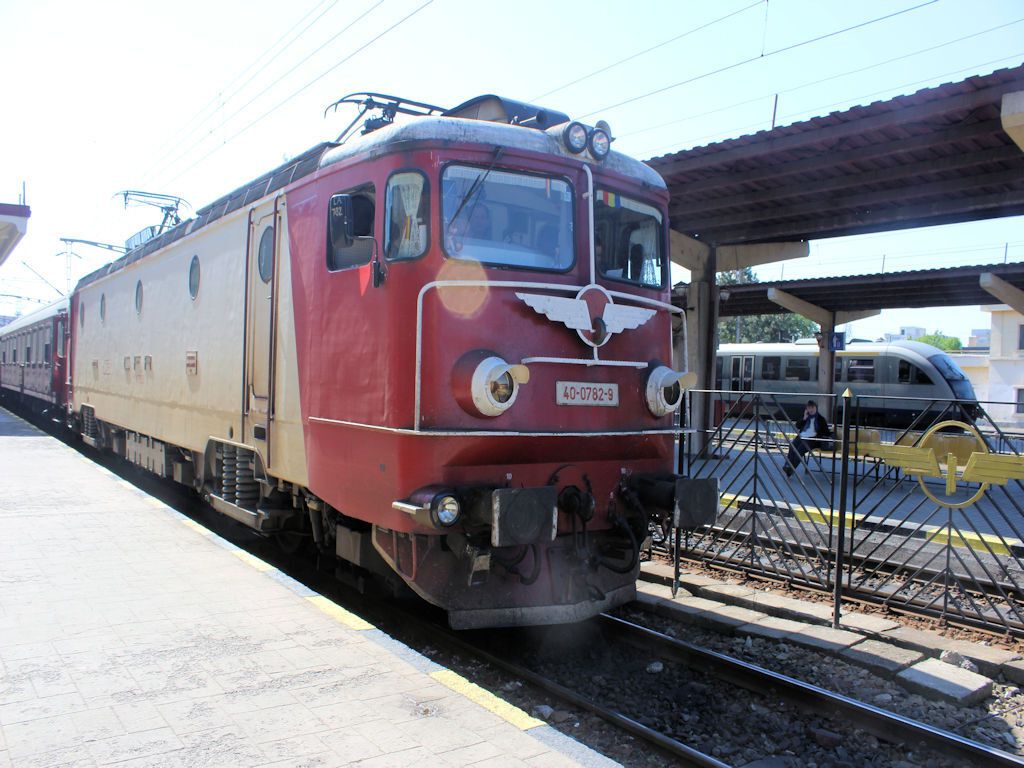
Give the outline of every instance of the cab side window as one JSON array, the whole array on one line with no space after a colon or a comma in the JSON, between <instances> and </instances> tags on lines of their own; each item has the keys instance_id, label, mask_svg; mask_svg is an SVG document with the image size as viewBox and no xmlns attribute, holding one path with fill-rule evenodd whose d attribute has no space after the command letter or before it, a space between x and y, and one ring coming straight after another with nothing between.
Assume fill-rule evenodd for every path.
<instances>
[{"instance_id":1,"label":"cab side window","mask_svg":"<svg viewBox=\"0 0 1024 768\"><path fill-rule=\"evenodd\" d=\"M328 211L327 254L327 266L330 271L337 271L369 263L374 249L375 217L376 212L375 189L373 183L337 192L351 196L354 234L356 238L349 244L345 243L343 235L339 236L340 226L332 220L334 214L331 207Z\"/></svg>"},{"instance_id":2,"label":"cab side window","mask_svg":"<svg viewBox=\"0 0 1024 768\"><path fill-rule=\"evenodd\" d=\"M418 172L401 172L394 175L388 180L386 202L386 232L385 250L388 259L409 259L418 257L426 251L428 240L429 192L425 176Z\"/></svg>"}]
</instances>

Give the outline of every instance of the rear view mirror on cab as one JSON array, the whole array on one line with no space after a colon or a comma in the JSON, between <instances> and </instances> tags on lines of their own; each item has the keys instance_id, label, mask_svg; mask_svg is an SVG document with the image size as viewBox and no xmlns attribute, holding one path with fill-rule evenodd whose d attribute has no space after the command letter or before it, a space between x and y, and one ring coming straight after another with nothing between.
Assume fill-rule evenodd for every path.
<instances>
[{"instance_id":1,"label":"rear view mirror on cab","mask_svg":"<svg viewBox=\"0 0 1024 768\"><path fill-rule=\"evenodd\" d=\"M338 194L331 197L330 204L329 236L334 250L351 247L355 238L355 232L352 196L348 194Z\"/></svg>"}]
</instances>

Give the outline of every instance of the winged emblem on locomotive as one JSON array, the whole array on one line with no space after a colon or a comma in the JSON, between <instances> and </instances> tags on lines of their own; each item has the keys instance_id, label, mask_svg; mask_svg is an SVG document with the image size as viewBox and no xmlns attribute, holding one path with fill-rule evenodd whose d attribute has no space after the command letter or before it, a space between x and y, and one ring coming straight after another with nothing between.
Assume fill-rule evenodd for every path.
<instances>
[{"instance_id":1,"label":"winged emblem on locomotive","mask_svg":"<svg viewBox=\"0 0 1024 768\"><path fill-rule=\"evenodd\" d=\"M550 320L563 323L569 329L576 330L585 343L597 347L601 346L615 333L638 328L647 322L656 314L655 310L632 306L615 304L608 292L598 286L588 286L580 291L575 298L517 292L516 296L539 314L543 314ZM591 301L586 300L589 294Z\"/></svg>"},{"instance_id":2,"label":"winged emblem on locomotive","mask_svg":"<svg viewBox=\"0 0 1024 768\"><path fill-rule=\"evenodd\" d=\"M940 505L952 508L961 508L970 505L979 499L991 484L1004 485L1012 480L1024 480L1024 460L1021 456L992 454L980 434L971 426L960 422L948 421L937 424L922 435L918 445L869 444L860 448L863 454L881 459L890 466L902 469L906 475L917 478L926 495ZM958 467L959 456L950 449L944 455L928 442L943 427L956 426L971 434L979 450L971 452L962 470ZM958 481L979 483L978 491L965 501L951 502L948 497L956 493ZM925 478L945 478L945 499L939 499L925 484ZM954 434L953 439L963 436Z\"/></svg>"}]
</instances>

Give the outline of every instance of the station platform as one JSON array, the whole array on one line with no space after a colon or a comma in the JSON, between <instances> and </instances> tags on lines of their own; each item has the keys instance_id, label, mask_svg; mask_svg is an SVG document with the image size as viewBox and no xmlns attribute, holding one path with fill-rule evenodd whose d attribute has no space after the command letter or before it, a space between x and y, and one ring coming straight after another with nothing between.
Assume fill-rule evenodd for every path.
<instances>
[{"instance_id":1,"label":"station platform","mask_svg":"<svg viewBox=\"0 0 1024 768\"><path fill-rule=\"evenodd\" d=\"M416 652L260 560L229 543L8 412L0 408L0 720L0 768L47 766L417 766L609 766L615 763Z\"/></svg>"}]
</instances>

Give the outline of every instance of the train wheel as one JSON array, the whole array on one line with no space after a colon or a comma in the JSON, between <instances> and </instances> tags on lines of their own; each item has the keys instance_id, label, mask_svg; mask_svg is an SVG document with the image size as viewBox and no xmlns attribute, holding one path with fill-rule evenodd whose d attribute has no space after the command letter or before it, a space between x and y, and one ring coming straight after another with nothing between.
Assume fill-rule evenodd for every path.
<instances>
[{"instance_id":1,"label":"train wheel","mask_svg":"<svg viewBox=\"0 0 1024 768\"><path fill-rule=\"evenodd\" d=\"M309 523L308 517L294 517L285 522L286 528L274 534L274 539L278 547L287 555L294 555L303 554L312 549L313 538Z\"/></svg>"}]
</instances>

